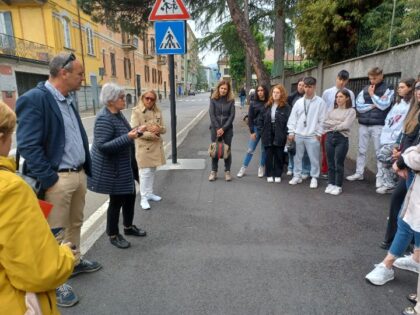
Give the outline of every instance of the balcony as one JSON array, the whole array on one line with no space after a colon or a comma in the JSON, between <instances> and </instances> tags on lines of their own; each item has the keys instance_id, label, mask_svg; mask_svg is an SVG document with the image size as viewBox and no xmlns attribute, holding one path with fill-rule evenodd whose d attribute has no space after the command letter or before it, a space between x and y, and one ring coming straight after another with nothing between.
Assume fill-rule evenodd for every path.
<instances>
[{"instance_id":1,"label":"balcony","mask_svg":"<svg viewBox=\"0 0 420 315\"><path fill-rule=\"evenodd\" d=\"M4 34L0 33L0 56L4 56L12 58L38 62L39 63L48 64L51 59L54 55L54 51L53 48L42 44L25 40Z\"/></svg>"},{"instance_id":2,"label":"balcony","mask_svg":"<svg viewBox=\"0 0 420 315\"><path fill-rule=\"evenodd\" d=\"M167 59L166 56L159 55L158 57L157 55L157 65L165 65L167 63Z\"/></svg>"},{"instance_id":3,"label":"balcony","mask_svg":"<svg viewBox=\"0 0 420 315\"><path fill-rule=\"evenodd\" d=\"M8 5L25 4L43 4L47 2L47 0L3 0L4 3Z\"/></svg>"},{"instance_id":4,"label":"balcony","mask_svg":"<svg viewBox=\"0 0 420 315\"><path fill-rule=\"evenodd\" d=\"M143 55L144 59L153 59L155 57L155 53L153 52L151 52L148 50L144 51L143 50Z\"/></svg>"},{"instance_id":5,"label":"balcony","mask_svg":"<svg viewBox=\"0 0 420 315\"><path fill-rule=\"evenodd\" d=\"M126 34L128 33L122 33L122 48L125 50L137 50L138 48L138 38L132 35Z\"/></svg>"}]
</instances>

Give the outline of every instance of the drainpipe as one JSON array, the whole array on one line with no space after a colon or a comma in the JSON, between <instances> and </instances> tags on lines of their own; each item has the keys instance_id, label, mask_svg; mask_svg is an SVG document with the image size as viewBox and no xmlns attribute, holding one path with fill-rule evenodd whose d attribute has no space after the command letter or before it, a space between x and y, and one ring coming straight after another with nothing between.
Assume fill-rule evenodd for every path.
<instances>
[{"instance_id":1,"label":"drainpipe","mask_svg":"<svg viewBox=\"0 0 420 315\"><path fill-rule=\"evenodd\" d=\"M81 20L80 9L78 3L76 2L77 11L79 28L80 42L81 48L81 52L82 64L85 71L86 71L84 56L84 48L83 41L81 24ZM84 77L83 84L84 90L85 108L87 111L88 107L87 101L86 86L86 73L84 73ZM93 109L95 116L96 114L95 103L94 105L93 103Z\"/></svg>"}]
</instances>

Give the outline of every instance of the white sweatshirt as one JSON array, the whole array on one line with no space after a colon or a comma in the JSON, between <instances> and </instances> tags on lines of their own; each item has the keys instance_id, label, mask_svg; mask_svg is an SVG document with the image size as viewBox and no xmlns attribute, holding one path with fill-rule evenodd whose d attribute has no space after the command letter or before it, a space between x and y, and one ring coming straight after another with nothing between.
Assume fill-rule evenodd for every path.
<instances>
[{"instance_id":1,"label":"white sweatshirt","mask_svg":"<svg viewBox=\"0 0 420 315\"><path fill-rule=\"evenodd\" d=\"M312 99L306 99L305 96L296 101L296 102L292 109L287 125L288 129L288 133L291 135L308 136L321 136L323 133L323 122L325 118L326 112L326 105L324 101L320 97L315 95ZM306 108L306 115L305 112L305 106ZM304 105L306 100L306 106Z\"/></svg>"},{"instance_id":2,"label":"white sweatshirt","mask_svg":"<svg viewBox=\"0 0 420 315\"><path fill-rule=\"evenodd\" d=\"M387 115L385 120L385 124L381 132L380 141L381 145L388 144L394 144L397 140L402 131L405 118L411 105L402 99L399 103L395 103Z\"/></svg>"}]
</instances>

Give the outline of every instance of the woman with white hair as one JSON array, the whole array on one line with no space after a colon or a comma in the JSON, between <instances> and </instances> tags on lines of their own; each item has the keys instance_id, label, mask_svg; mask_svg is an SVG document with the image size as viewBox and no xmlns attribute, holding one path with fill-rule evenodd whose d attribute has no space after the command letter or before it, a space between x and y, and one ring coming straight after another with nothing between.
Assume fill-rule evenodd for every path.
<instances>
[{"instance_id":1,"label":"woman with white hair","mask_svg":"<svg viewBox=\"0 0 420 315\"><path fill-rule=\"evenodd\" d=\"M118 224L120 211L122 207L124 231L124 235L145 236L147 232L133 225L136 192L135 188L135 180L138 180L138 171L135 156L134 140L142 136L147 126L137 126L133 130L121 111L125 106L125 93L123 88L113 83L107 83L101 89L100 102L104 106L98 114L94 125L94 139L91 151L92 163L92 176L88 178L88 189L98 193L109 194L109 204L107 212L107 234L109 235L111 244L119 248L128 248L131 244L119 233Z\"/></svg>"}]
</instances>

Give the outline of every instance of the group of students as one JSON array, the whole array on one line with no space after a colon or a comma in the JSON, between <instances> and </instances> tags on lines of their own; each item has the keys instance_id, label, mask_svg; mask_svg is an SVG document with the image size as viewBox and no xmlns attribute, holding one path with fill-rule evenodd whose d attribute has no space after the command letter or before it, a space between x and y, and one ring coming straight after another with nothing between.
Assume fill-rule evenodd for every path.
<instances>
[{"instance_id":1,"label":"group of students","mask_svg":"<svg viewBox=\"0 0 420 315\"><path fill-rule=\"evenodd\" d=\"M288 184L295 185L301 183L306 177L311 176L310 188L317 188L320 173L328 173L328 184L324 192L334 195L341 194L344 175L344 161L348 151L351 128L357 116L359 124L359 139L356 172L346 178L350 181L363 180L369 141L373 140L377 161L376 192L382 194L392 193L385 239L380 246L389 250L384 260L366 275L366 280L375 285L382 285L394 279L394 267L420 273L420 153L420 82L412 78L399 80L396 94L393 88L385 83L382 69L375 67L368 71L369 83L355 98L353 92L345 87L349 79L349 74L345 69L338 73L335 86L324 91L322 98L315 95L316 79L312 77L302 78L297 85L297 91L288 97L285 88L281 85L272 86L271 93L263 84L257 87L255 96L249 107L248 122L250 134L247 151L237 177L244 176L259 142L261 140L261 154L258 170L258 177L267 177L267 182L280 183L287 151L289 159L287 175L294 175ZM235 113L233 93L229 81L221 81L212 96L210 103L211 141L222 140L231 147L233 135L233 122ZM232 158L231 153L225 161L225 181L231 181L230 171ZM214 181L217 177L217 158L213 158L209 180ZM420 302L414 307L407 307L402 314L420 314ZM413 239L415 244L413 254L401 257ZM420 282L416 293L408 295L408 299L415 304L420 293Z\"/></svg>"},{"instance_id":2,"label":"group of students","mask_svg":"<svg viewBox=\"0 0 420 315\"><path fill-rule=\"evenodd\" d=\"M325 156L329 162L328 174L329 182L326 192L338 195L341 191L344 168L344 160L348 150L348 138L351 125L357 115L352 107L353 94L344 87L348 79L348 72L344 70L339 73L337 81L341 82L334 93L330 91L324 94L327 101L333 103L328 106L323 99L315 94L316 84L316 79L312 77L307 77L298 81L298 89L295 93L288 97L284 86L280 84L273 87L270 93L264 85L257 86L254 98L249 107L248 120L250 135L247 151L237 177L243 177L260 140L261 142L261 154L258 171L258 177L266 176L269 183L280 183L286 158L285 151L289 154L289 169L288 174L294 176L288 183L294 185L301 183L306 177L311 176L310 188L317 188L320 174L320 153L323 135L325 137L327 152ZM229 82L221 80L212 96L209 109L211 124L211 139L213 143L217 139L223 140L227 145L231 146L233 134L233 122L235 113L233 93ZM232 158L231 153L225 161L225 180L230 182L231 178L230 170ZM214 181L217 177L217 158L213 158L209 180Z\"/></svg>"}]
</instances>

